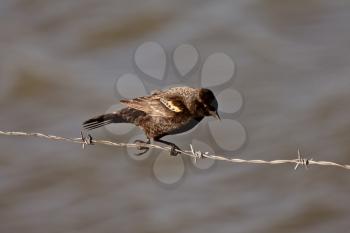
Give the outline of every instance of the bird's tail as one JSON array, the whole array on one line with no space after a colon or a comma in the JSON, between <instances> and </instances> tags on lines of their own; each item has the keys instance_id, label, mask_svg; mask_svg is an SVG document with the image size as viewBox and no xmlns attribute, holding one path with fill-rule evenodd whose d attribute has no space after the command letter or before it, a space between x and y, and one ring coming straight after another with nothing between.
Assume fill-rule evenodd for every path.
<instances>
[{"instance_id":1,"label":"bird's tail","mask_svg":"<svg viewBox=\"0 0 350 233\"><path fill-rule=\"evenodd\" d=\"M83 128L87 130L90 130L98 128L112 123L123 123L127 122L122 118L118 112L113 112L115 113L110 113L97 116L88 120L84 122L83 123Z\"/></svg>"}]
</instances>

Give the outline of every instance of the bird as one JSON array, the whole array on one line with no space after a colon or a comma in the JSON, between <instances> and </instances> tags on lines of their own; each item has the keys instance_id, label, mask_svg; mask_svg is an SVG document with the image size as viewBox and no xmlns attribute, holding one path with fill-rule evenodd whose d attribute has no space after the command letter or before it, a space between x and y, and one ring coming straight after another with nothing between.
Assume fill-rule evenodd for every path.
<instances>
[{"instance_id":1,"label":"bird","mask_svg":"<svg viewBox=\"0 0 350 233\"><path fill-rule=\"evenodd\" d=\"M83 122L83 128L86 130L92 130L109 124L120 123L131 123L141 128L147 137L147 141L135 140L135 143L150 144L152 140L156 142L162 143L171 147L169 154L175 156L182 151L176 144L162 139L164 136L173 135L185 132L196 126L204 117L211 116L221 120L218 111L218 102L215 96L211 90L206 88L194 88L186 86L178 86L163 90L153 90L150 95L138 97L133 99L123 99L119 101L126 106L118 111L97 116ZM142 151L136 155L142 155L148 151L150 147L140 146L137 148Z\"/></svg>"}]
</instances>

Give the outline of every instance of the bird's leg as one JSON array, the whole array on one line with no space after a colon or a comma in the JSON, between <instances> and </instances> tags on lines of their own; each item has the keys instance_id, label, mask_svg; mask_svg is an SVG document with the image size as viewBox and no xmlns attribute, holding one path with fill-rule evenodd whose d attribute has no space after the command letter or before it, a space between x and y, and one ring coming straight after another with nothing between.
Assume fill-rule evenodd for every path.
<instances>
[{"instance_id":1,"label":"bird's leg","mask_svg":"<svg viewBox=\"0 0 350 233\"><path fill-rule=\"evenodd\" d=\"M171 146L170 154L171 156L175 156L180 153L182 152L178 152L181 151L182 151L176 144L166 141L159 139L154 139L154 141L160 142L167 145ZM178 151L176 150L180 150Z\"/></svg>"},{"instance_id":2,"label":"bird's leg","mask_svg":"<svg viewBox=\"0 0 350 233\"><path fill-rule=\"evenodd\" d=\"M143 150L141 152L137 153L134 154L137 156L139 156L144 154L148 152L150 148L145 146L140 145L136 148L139 150ZM139 144L139 143L142 144L140 143L145 144L150 144L150 140L151 142L150 138L147 138L147 141L138 140L140 139L134 141L134 143Z\"/></svg>"}]
</instances>

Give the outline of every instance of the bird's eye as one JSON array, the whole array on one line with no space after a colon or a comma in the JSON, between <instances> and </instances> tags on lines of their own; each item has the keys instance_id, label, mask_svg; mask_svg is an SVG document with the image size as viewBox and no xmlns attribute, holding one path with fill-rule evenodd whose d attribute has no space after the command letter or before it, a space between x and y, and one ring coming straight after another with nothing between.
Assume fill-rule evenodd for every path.
<instances>
[{"instance_id":1,"label":"bird's eye","mask_svg":"<svg viewBox=\"0 0 350 233\"><path fill-rule=\"evenodd\" d=\"M216 111L218 108L218 102L215 100L213 100L209 106L209 109L212 111Z\"/></svg>"},{"instance_id":2,"label":"bird's eye","mask_svg":"<svg viewBox=\"0 0 350 233\"><path fill-rule=\"evenodd\" d=\"M216 108L213 106L208 106L208 109L211 111L216 111Z\"/></svg>"},{"instance_id":3,"label":"bird's eye","mask_svg":"<svg viewBox=\"0 0 350 233\"><path fill-rule=\"evenodd\" d=\"M210 111L216 111L216 108L214 106L210 105L204 104L205 109L209 110Z\"/></svg>"}]
</instances>

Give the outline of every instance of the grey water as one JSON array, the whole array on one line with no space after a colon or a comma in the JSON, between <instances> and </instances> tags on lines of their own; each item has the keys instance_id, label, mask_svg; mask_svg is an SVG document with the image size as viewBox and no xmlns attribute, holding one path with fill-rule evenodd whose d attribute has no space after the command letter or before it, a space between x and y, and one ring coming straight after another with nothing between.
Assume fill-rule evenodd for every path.
<instances>
[{"instance_id":1,"label":"grey water","mask_svg":"<svg viewBox=\"0 0 350 233\"><path fill-rule=\"evenodd\" d=\"M183 43L191 44L199 51L201 61L211 52L224 52L233 57L236 67L234 86L244 96L244 105L236 119L244 126L248 136L246 144L238 153L241 159L294 159L299 147L307 158L350 164L350 3L346 1L283 1L270 0L208 1L160 1L60 0L1 0L0 5L0 130L40 132L78 138L83 120L105 111L119 101L114 94L115 77L134 71L133 54L139 45L147 41L155 41L162 45L167 53ZM0 233L19 232L33 233L62 232L248 232L347 232L350 226L350 173L345 169L315 166L293 170L293 165L249 165L218 162L210 169L201 172L193 168L189 159L185 157L185 175L178 184L168 187L157 182L152 171L155 158L139 161L132 160L122 148L90 146L83 151L79 145L32 138L0 136ZM94 132L94 137L126 142L129 138L112 136L104 130Z\"/></svg>"}]
</instances>

